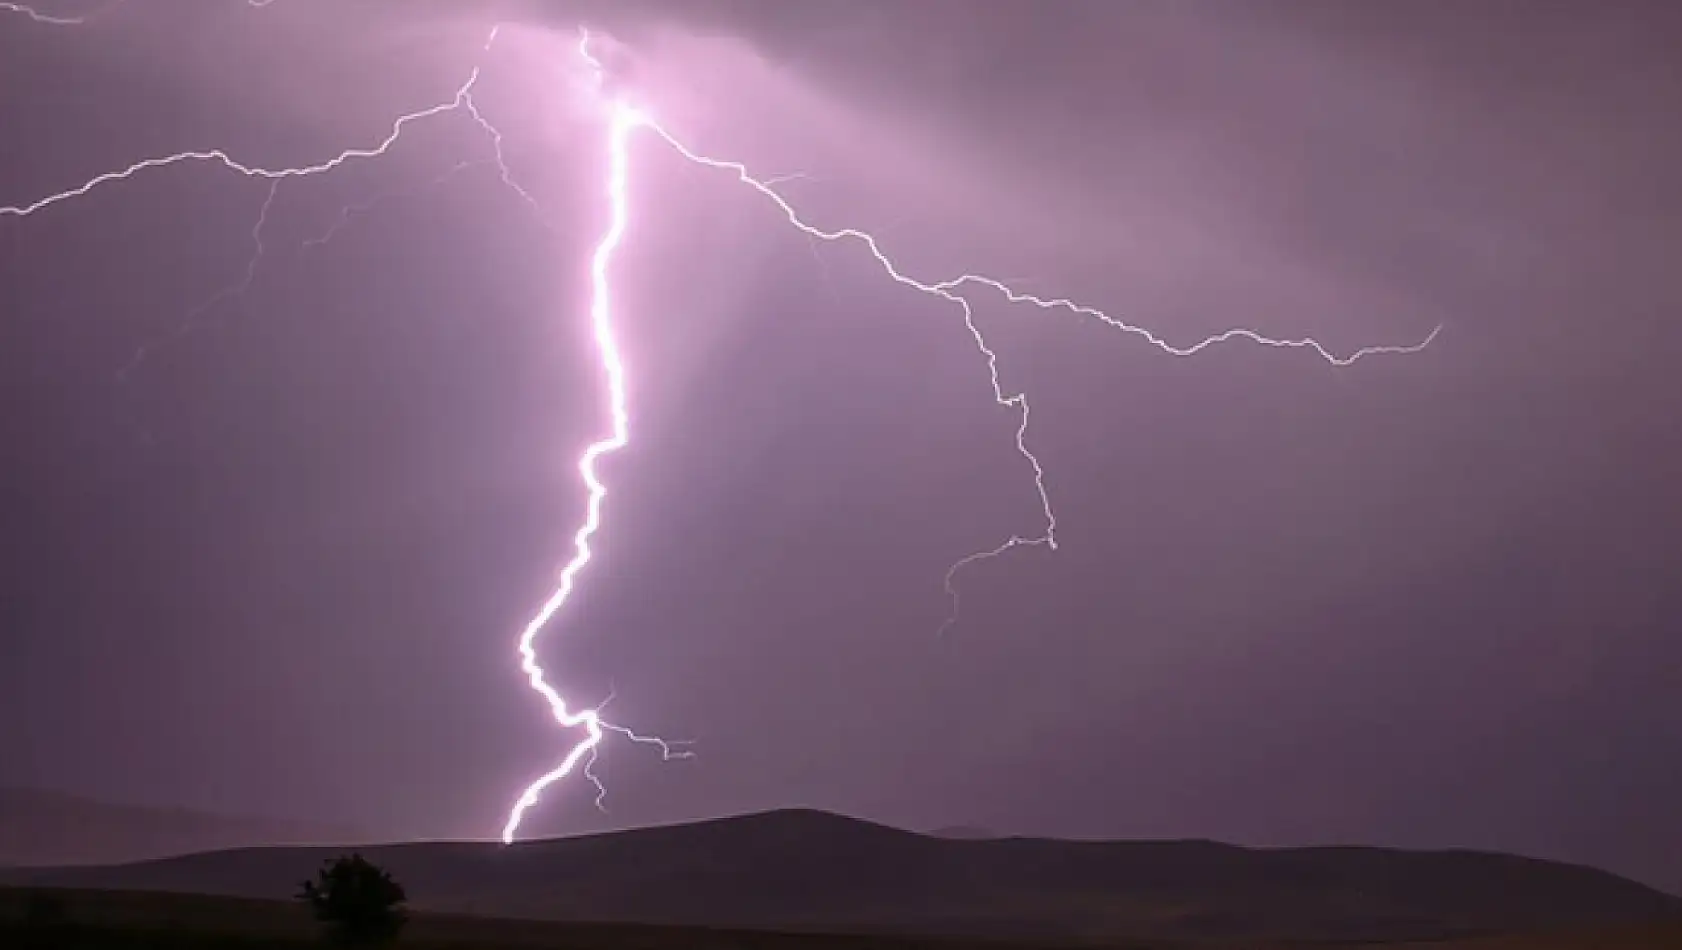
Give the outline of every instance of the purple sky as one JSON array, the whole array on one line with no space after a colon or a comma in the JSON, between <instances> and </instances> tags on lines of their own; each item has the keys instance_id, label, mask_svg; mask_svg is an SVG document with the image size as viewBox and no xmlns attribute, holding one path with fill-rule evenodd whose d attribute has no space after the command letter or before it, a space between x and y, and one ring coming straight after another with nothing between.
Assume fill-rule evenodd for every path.
<instances>
[{"instance_id":1,"label":"purple sky","mask_svg":"<svg viewBox=\"0 0 1682 950\"><path fill-rule=\"evenodd\" d=\"M956 557L1042 528L1032 482L956 311L891 284L858 247L814 248L757 195L643 137L634 152L634 221L616 270L636 441L603 467L612 490L597 561L545 643L544 659L568 690L635 728L698 741L698 760L669 764L624 743L604 750L611 815L595 813L581 782L550 795L527 828L560 833L802 803L914 826L971 822L1020 833L1483 847L1587 861L1682 891L1682 445L1675 418L1682 298L1678 14L1666 4L1419 1L1405 4L678 0L612 4L600 20L635 51L635 85L677 135L768 174L807 173L784 190L818 224L872 228L913 273L937 278L977 269L1120 313L1182 345L1236 324L1347 350L1444 333L1427 352L1333 369L1309 354L1234 343L1182 361L1082 318L975 299L1008 387L1027 389L1063 548L1015 554L964 574L964 621L941 641L942 573ZM241 279L267 186L209 165L159 169L25 218L0 218L0 524L0 781L242 812L359 822L384 834L493 835L513 794L567 747L516 674L511 640L564 561L584 497L570 465L605 419L585 323L588 253L604 222L602 134L572 88L577 7L279 0L264 9L146 0L69 29L0 14L0 205L22 204L143 157L212 146L263 166L309 163L380 139L394 115L450 98L499 14L518 24L488 62L480 100L549 226L498 181L487 138L461 113L415 125L389 156L278 189L253 285L175 334L190 308ZM351 205L397 190L322 246L306 247Z\"/></svg>"}]
</instances>

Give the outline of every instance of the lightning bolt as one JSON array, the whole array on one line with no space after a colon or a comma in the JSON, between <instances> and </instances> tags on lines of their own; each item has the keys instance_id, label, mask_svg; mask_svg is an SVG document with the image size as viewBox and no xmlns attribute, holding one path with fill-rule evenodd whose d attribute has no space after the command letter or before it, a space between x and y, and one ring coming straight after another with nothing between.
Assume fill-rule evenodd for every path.
<instances>
[{"instance_id":1,"label":"lightning bolt","mask_svg":"<svg viewBox=\"0 0 1682 950\"><path fill-rule=\"evenodd\" d=\"M0 12L6 12L20 14L37 23L56 26L70 26L81 25L86 22L86 18L81 16L61 16L45 14L26 4L11 2L0 2Z\"/></svg>"},{"instance_id":2,"label":"lightning bolt","mask_svg":"<svg viewBox=\"0 0 1682 950\"><path fill-rule=\"evenodd\" d=\"M629 142L632 132L648 129L690 163L734 174L737 180L773 202L788 223L809 238L825 242L861 242L889 278L920 293L941 299L958 307L971 338L985 360L995 402L1019 413L1014 447L1030 467L1045 523L1043 534L1032 538L1013 534L997 547L963 556L948 569L943 582L952 607L941 634L957 621L958 593L954 579L963 568L1023 546L1057 547L1055 515L1046 486L1044 466L1026 444L1031 409L1026 392L1006 393L999 378L998 356L978 327L970 301L956 291L970 283L996 290L1012 303L1030 303L1045 309L1064 308L1141 337L1173 356L1189 356L1219 342L1240 338L1269 346L1311 349L1335 365L1347 365L1368 355L1414 353L1431 343L1440 326L1417 345L1367 347L1340 358L1311 338L1280 341L1246 329L1232 329L1187 347L1176 347L1147 330L1067 299L1045 299L1018 292L997 279L971 273L932 284L906 275L868 232L854 228L824 229L807 222L773 187L773 181L756 178L743 163L706 156L694 151L641 110L618 98L608 104L608 197L612 211L610 226L593 253L591 320L610 395L612 433L587 447L577 466L590 492L586 518L575 536L575 554L562 573L560 585L520 634L518 649L530 685L547 700L557 721L566 728L584 726L586 735L556 767L529 785L516 801L503 831L504 842L513 842L523 817L546 788L568 775L584 756L593 756L602 739L602 727L594 709L571 714L563 698L547 682L536 659L535 640L570 596L578 575L591 559L590 539L599 528L606 488L596 473L597 460L629 444L629 420L624 401L625 367L612 329L610 263L628 228ZM591 53L589 30L580 30L578 53L593 69L598 89L604 86L604 65Z\"/></svg>"},{"instance_id":3,"label":"lightning bolt","mask_svg":"<svg viewBox=\"0 0 1682 950\"><path fill-rule=\"evenodd\" d=\"M535 804L541 791L579 767L596 789L595 805L605 810L606 787L591 768L604 735L611 732L635 743L655 747L666 761L691 757L684 741L669 741L601 719L598 707L573 711L561 693L550 685L535 653L535 640L554 612L569 598L578 574L593 557L589 542L599 526L606 489L594 471L598 458L624 447L628 437L624 369L612 328L608 266L626 228L627 134L640 119L631 112L616 112L612 128L608 195L612 211L609 228L592 257L592 296L590 315L608 385L611 435L588 446L578 465L588 490L585 522L574 535L575 554L562 571L558 588L524 630L519 641L520 667L534 690L546 700L556 721L566 728L583 728L585 734L556 767L529 786L509 817L502 837L511 842L526 809ZM213 305L246 292L253 283L266 248L263 231L282 181L325 175L351 162L385 157L414 123L456 112L465 113L490 139L502 183L542 217L537 200L515 180L505 159L502 132L485 117L472 96L482 71L476 64L448 100L398 115L383 138L371 146L350 148L315 164L276 168L242 162L222 149L189 150L141 160L24 204L0 206L0 218L24 218L152 170L183 164L213 164L247 178L264 180L270 185L250 233L253 248L241 279L194 307L176 333L187 332ZM360 206L347 206L327 232L304 243L316 247L332 238L354 215L380 198ZM3 4L0 10L25 13L42 22L76 26L82 18L51 18L15 4ZM143 344L117 375L125 380L158 343ZM460 162L435 180L436 184L474 162ZM498 36L499 27L491 30L483 47L488 53ZM251 7L267 6L272 0L248 2Z\"/></svg>"},{"instance_id":4,"label":"lightning bolt","mask_svg":"<svg viewBox=\"0 0 1682 950\"><path fill-rule=\"evenodd\" d=\"M133 178L143 172L181 164L200 163L217 164L244 177L277 180L311 177L327 173L350 162L384 156L398 141L407 127L416 122L463 108L472 89L478 80L480 70L476 66L450 100L401 115L394 120L386 136L374 146L349 149L316 164L295 167L273 168L242 163L221 149L193 150L140 160L120 169L99 174L74 187L46 195L26 205L0 206L0 217L25 217L66 201L84 196L104 185Z\"/></svg>"},{"instance_id":5,"label":"lightning bolt","mask_svg":"<svg viewBox=\"0 0 1682 950\"><path fill-rule=\"evenodd\" d=\"M955 307L985 364L994 402L1016 413L1014 447L1031 472L1044 525L1034 536L1013 534L994 547L955 560L942 578L950 609L942 633L959 619L958 575L972 565L1022 547L1057 548L1057 518L1047 489L1045 468L1027 444L1031 409L1026 392L1007 392L1000 380L997 354L979 328L968 292L991 292L1009 303L1070 312L1140 338L1171 356L1190 357L1217 343L1241 340L1265 346L1309 350L1333 366L1347 366L1367 356L1413 354L1430 345L1443 327L1438 326L1416 344L1366 347L1340 357L1312 338L1276 339L1242 327L1228 330L1188 345L1175 345L1147 329L1070 299L1042 297L1018 291L1001 280L974 273L936 281L906 275L869 232L853 228L826 229L808 222L774 187L793 176L758 178L743 163L711 157L691 149L644 111L617 96L606 103L607 225L591 256L589 318L606 388L609 432L585 448L576 466L587 491L584 519L573 535L573 553L562 569L555 589L521 630L516 645L520 670L561 727L584 732L557 765L526 786L512 807L501 832L504 842L513 842L525 816L550 786L578 770L596 787L596 805L603 808L606 788L592 770L607 732L658 749L665 760L691 756L682 744L639 733L601 719L602 705L574 709L549 680L537 657L537 640L569 599L593 554L591 540L601 528L607 489L598 472L598 462L629 444L630 422L626 397L627 370L613 326L612 260L629 230L630 140L634 133L646 130L692 164L727 173L771 202L788 224L814 242L862 245L891 281ZM413 122L462 111L490 138L502 183L541 215L539 203L513 178L503 153L503 133L485 117L472 95L481 70L476 65L449 100L398 116L383 139L371 147L349 149L315 165L274 169L244 164L220 150L187 151L143 160L26 204L0 207L0 217L27 217L111 183L129 179L151 169L186 163L213 163L249 178L266 179L271 186L251 233L254 247L243 280L194 310L195 314L219 299L249 290L264 250L263 226L283 180L326 174L348 162L384 156ZM604 66L591 52L591 34L581 29L577 52L593 70L598 90L606 89ZM72 26L84 19L47 16L21 4L0 2L0 11L20 12L41 23ZM305 244L322 244L368 205L348 207L327 233ZM248 6L260 9L274 0L246 0ZM498 34L494 28L484 47L488 53ZM454 166L446 177L472 162Z\"/></svg>"},{"instance_id":6,"label":"lightning bolt","mask_svg":"<svg viewBox=\"0 0 1682 950\"><path fill-rule=\"evenodd\" d=\"M301 248L318 248L328 243L358 218L371 212L381 204L400 196L408 196L414 192L408 190L392 190L377 195L370 199L344 206L329 227L319 234L302 240ZM441 186L458 174L470 168L491 163L487 160L468 159L457 162L424 186L428 190Z\"/></svg>"},{"instance_id":7,"label":"lightning bolt","mask_svg":"<svg viewBox=\"0 0 1682 950\"><path fill-rule=\"evenodd\" d=\"M0 13L10 13L22 15L35 23L52 26L81 26L89 24L127 2L127 0L108 0L88 13L72 15L50 14L28 4L6 0L0 0ZM267 5L275 0L246 0L253 6Z\"/></svg>"},{"instance_id":8,"label":"lightning bolt","mask_svg":"<svg viewBox=\"0 0 1682 950\"><path fill-rule=\"evenodd\" d=\"M621 244L628 226L628 139L632 131L648 123L645 115L621 103L614 103L609 116L606 194L610 209L609 226L592 253L590 322L607 385L611 427L608 435L586 447L576 466L588 490L585 520L574 535L574 554L562 570L558 586L520 633L517 646L521 666L530 686L546 700L556 721L564 728L583 727L586 736L571 749L558 765L529 784L513 805L501 835L505 843L513 842L526 812L535 805L548 787L570 774L584 756L594 757L607 728L636 741L657 745L666 759L689 754L674 751L664 741L603 722L597 708L572 712L563 696L548 681L536 655L536 640L573 592L579 575L593 557L590 541L600 527L607 490L596 470L598 460L627 446L630 436L625 387L626 369L613 327L610 269L614 253ZM598 807L605 790L597 780Z\"/></svg>"},{"instance_id":9,"label":"lightning bolt","mask_svg":"<svg viewBox=\"0 0 1682 950\"><path fill-rule=\"evenodd\" d=\"M252 251L247 260L242 279L236 283L225 287L191 309L172 335L185 334L200 324L202 318L218 304L224 301L244 296L252 287L267 249L263 233L279 190L281 178L272 178L250 233ZM130 359L115 375L119 383L125 383L163 340L159 339L144 343L137 347Z\"/></svg>"}]
</instances>

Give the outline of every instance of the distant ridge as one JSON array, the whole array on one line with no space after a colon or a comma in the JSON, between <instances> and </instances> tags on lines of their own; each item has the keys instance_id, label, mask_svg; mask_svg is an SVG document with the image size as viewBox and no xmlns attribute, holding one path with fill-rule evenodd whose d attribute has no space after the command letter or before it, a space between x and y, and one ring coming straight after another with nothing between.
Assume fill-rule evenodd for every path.
<instances>
[{"instance_id":1,"label":"distant ridge","mask_svg":"<svg viewBox=\"0 0 1682 950\"><path fill-rule=\"evenodd\" d=\"M1046 939L1082 938L1316 940L1392 940L1628 923L1682 915L1682 900L1595 869L1492 853L1403 851L1372 848L1253 849L1202 841L1096 842L1029 839L959 840L922 835L817 811L788 810L604 834L503 845L460 842L393 844L359 849L397 874L418 908L533 919L615 921L764 929L965 935ZM323 859L340 848L265 848L226 851L113 867L13 873L14 882L85 888L177 891L268 898L284 897Z\"/></svg>"},{"instance_id":2,"label":"distant ridge","mask_svg":"<svg viewBox=\"0 0 1682 950\"><path fill-rule=\"evenodd\" d=\"M188 810L109 803L55 791L0 787L0 866L31 866L112 864L244 846L318 844L356 841L363 836L348 828L278 820L226 816Z\"/></svg>"},{"instance_id":3,"label":"distant ridge","mask_svg":"<svg viewBox=\"0 0 1682 950\"><path fill-rule=\"evenodd\" d=\"M979 826L965 825L954 825L934 829L926 833L933 837L962 840L986 840L1007 837Z\"/></svg>"}]
</instances>

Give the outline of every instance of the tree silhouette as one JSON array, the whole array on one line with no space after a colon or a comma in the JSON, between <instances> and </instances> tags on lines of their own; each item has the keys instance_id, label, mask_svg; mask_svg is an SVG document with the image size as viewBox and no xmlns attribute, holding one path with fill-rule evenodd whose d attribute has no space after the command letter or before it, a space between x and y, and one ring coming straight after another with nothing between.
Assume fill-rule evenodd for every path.
<instances>
[{"instance_id":1,"label":"tree silhouette","mask_svg":"<svg viewBox=\"0 0 1682 950\"><path fill-rule=\"evenodd\" d=\"M60 896L37 891L29 894L24 907L24 922L26 927L37 930L63 927L69 920L68 909L64 900Z\"/></svg>"},{"instance_id":2,"label":"tree silhouette","mask_svg":"<svg viewBox=\"0 0 1682 950\"><path fill-rule=\"evenodd\" d=\"M309 904L316 919L327 926L330 934L342 942L350 944L371 944L393 940L407 920L402 906L406 899L404 889L384 870L368 861L359 854L354 853L326 861L314 880L304 880L298 898Z\"/></svg>"}]
</instances>

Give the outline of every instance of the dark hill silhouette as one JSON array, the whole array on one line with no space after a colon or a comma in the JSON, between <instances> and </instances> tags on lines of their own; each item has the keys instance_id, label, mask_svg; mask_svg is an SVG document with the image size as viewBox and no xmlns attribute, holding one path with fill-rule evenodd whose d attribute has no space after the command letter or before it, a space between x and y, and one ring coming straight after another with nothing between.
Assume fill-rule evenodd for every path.
<instances>
[{"instance_id":1,"label":"dark hill silhouette","mask_svg":"<svg viewBox=\"0 0 1682 950\"><path fill-rule=\"evenodd\" d=\"M252 845L288 845L355 841L361 836L350 829L274 820L225 816L193 811L106 803L57 792L0 787L0 866L20 866L110 864Z\"/></svg>"},{"instance_id":2,"label":"dark hill silhouette","mask_svg":"<svg viewBox=\"0 0 1682 950\"><path fill-rule=\"evenodd\" d=\"M1351 847L1261 850L1203 841L1082 842L1016 838L989 840L945 840L815 811L793 810L590 836L502 845L458 842L401 844L361 849L404 882L415 907L495 916L801 930L937 933L1042 938L1108 937L1386 940L1611 924L1682 915L1682 900L1595 869L1496 854L1463 851L1417 852ZM114 867L13 875L15 881L85 888L162 890L259 897L283 895L334 849L267 848L221 852Z\"/></svg>"}]
</instances>

